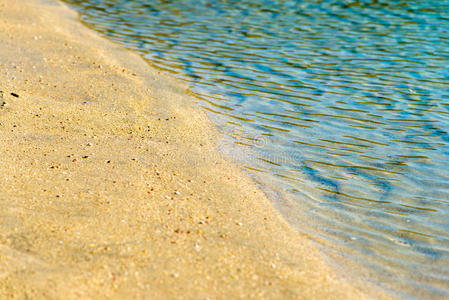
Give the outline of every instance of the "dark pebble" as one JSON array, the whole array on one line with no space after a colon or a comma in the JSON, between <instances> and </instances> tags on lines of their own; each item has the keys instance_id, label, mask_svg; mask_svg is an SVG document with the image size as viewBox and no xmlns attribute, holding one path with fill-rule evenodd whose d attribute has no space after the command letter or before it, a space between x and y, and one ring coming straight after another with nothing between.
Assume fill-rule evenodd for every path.
<instances>
[{"instance_id":1,"label":"dark pebble","mask_svg":"<svg viewBox=\"0 0 449 300\"><path fill-rule=\"evenodd\" d=\"M19 95L13 92L9 94L11 94L11 95L17 98L19 98Z\"/></svg>"}]
</instances>

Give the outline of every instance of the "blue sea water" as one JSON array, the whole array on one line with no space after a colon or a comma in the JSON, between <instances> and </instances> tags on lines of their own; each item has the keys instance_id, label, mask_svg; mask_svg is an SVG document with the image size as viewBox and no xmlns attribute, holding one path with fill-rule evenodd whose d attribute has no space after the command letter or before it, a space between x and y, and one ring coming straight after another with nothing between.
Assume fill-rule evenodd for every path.
<instances>
[{"instance_id":1,"label":"blue sea water","mask_svg":"<svg viewBox=\"0 0 449 300\"><path fill-rule=\"evenodd\" d=\"M449 298L449 1L387 0L291 0L65 0L80 13L82 21L102 34L138 52L153 65L187 82L203 107L227 137L221 147L260 182L281 195L275 205L293 226L313 238L342 268L378 284L398 296L409 298Z\"/></svg>"}]
</instances>

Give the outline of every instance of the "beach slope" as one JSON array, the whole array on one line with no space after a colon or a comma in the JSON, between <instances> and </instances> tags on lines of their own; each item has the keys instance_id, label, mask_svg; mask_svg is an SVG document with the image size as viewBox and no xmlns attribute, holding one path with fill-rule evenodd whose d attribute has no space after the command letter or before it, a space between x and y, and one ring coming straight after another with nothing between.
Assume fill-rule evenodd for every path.
<instances>
[{"instance_id":1,"label":"beach slope","mask_svg":"<svg viewBox=\"0 0 449 300\"><path fill-rule=\"evenodd\" d=\"M0 299L133 299L204 298L219 299L240 298L333 299L364 298L363 294L344 281L325 264L313 243L291 228L272 207L262 191L234 165L226 161L216 150L218 134L203 112L194 105L186 86L148 66L138 55L102 38L79 23L76 14L61 3L51 0L0 0L0 194Z\"/></svg>"}]
</instances>

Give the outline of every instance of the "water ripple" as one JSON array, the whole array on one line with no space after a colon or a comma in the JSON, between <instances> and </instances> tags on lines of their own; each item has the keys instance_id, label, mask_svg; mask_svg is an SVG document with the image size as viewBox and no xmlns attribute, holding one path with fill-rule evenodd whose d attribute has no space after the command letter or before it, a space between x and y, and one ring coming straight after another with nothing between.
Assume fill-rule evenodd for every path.
<instances>
[{"instance_id":1,"label":"water ripple","mask_svg":"<svg viewBox=\"0 0 449 300\"><path fill-rule=\"evenodd\" d=\"M367 268L353 270L407 298L449 298L449 169L447 165L449 155L449 1L388 0L176 0L66 0L82 13L82 20L103 34L139 52L154 65L188 82L203 106L228 136L232 146L224 145L224 149L266 185L283 191L288 207L278 206L287 219L322 245L327 253L336 253L348 268L361 264Z\"/></svg>"}]
</instances>

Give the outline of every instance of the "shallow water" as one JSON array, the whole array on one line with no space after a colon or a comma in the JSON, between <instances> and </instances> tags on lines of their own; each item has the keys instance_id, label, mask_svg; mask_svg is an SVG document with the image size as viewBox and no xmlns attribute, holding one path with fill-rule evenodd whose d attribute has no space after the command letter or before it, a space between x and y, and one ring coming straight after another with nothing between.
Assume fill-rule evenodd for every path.
<instances>
[{"instance_id":1,"label":"shallow water","mask_svg":"<svg viewBox=\"0 0 449 300\"><path fill-rule=\"evenodd\" d=\"M208 111L223 132L230 137L222 149L243 165L265 185L281 192L283 196L276 205L291 223L314 239L347 270L361 263L364 267L353 272L379 284L400 296L422 298L449 297L449 80L449 1L367 0L363 1L205 0L132 0L68 0L81 14L84 22L106 36L138 51L154 65L188 82L204 108Z\"/></svg>"}]
</instances>

